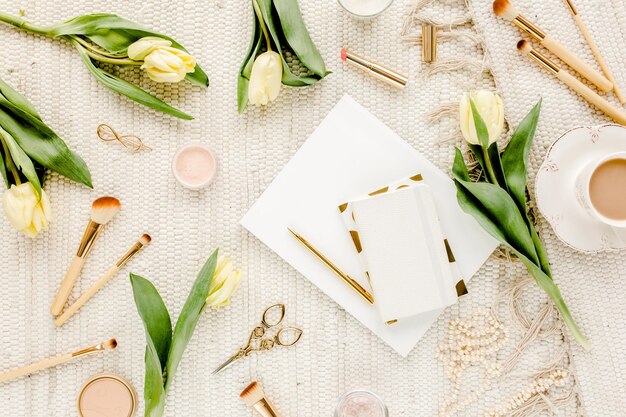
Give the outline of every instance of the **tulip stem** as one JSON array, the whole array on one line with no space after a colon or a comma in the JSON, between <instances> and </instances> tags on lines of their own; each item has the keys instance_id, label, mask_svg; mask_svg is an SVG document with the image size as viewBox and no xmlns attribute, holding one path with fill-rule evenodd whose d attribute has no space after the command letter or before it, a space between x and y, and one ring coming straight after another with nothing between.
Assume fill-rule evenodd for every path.
<instances>
[{"instance_id":1,"label":"tulip stem","mask_svg":"<svg viewBox=\"0 0 626 417\"><path fill-rule=\"evenodd\" d=\"M85 48L85 51L91 58L101 62L106 63L117 65L128 65L141 66L143 63L143 61L137 61L129 59L111 58L95 52L92 50Z\"/></svg>"},{"instance_id":2,"label":"tulip stem","mask_svg":"<svg viewBox=\"0 0 626 417\"><path fill-rule=\"evenodd\" d=\"M49 32L50 29L47 27L35 25L28 22L24 19L22 17L10 15L2 12L0 12L0 21L7 23L30 32L47 36L51 36Z\"/></svg>"},{"instance_id":3,"label":"tulip stem","mask_svg":"<svg viewBox=\"0 0 626 417\"><path fill-rule=\"evenodd\" d=\"M121 58L113 58L109 56L104 55L91 46L88 46L85 41L76 36L63 36L66 40L73 41L77 42L73 45L79 48L83 48L86 54L91 58L98 61L111 64L118 65L132 65L139 66L143 64L143 61L136 61L131 59Z\"/></svg>"},{"instance_id":4,"label":"tulip stem","mask_svg":"<svg viewBox=\"0 0 626 417\"><path fill-rule=\"evenodd\" d=\"M264 21L263 15L258 4L257 0L252 0L253 7L257 16L267 44L267 49L268 51L272 51L270 38L268 32L267 28Z\"/></svg>"},{"instance_id":5,"label":"tulip stem","mask_svg":"<svg viewBox=\"0 0 626 417\"><path fill-rule=\"evenodd\" d=\"M95 53L105 57L109 57L115 59L123 59L128 58L128 54L114 54L106 52L101 49L96 47L90 42L84 39L80 36L71 35L71 38L79 43L87 49L92 51Z\"/></svg>"},{"instance_id":6,"label":"tulip stem","mask_svg":"<svg viewBox=\"0 0 626 417\"><path fill-rule=\"evenodd\" d=\"M2 143L2 147L4 152L4 156L6 161L6 166L10 169L14 179L16 186L21 184L20 176L16 166L15 165L5 141L4 137L0 133L0 142Z\"/></svg>"},{"instance_id":7,"label":"tulip stem","mask_svg":"<svg viewBox=\"0 0 626 417\"><path fill-rule=\"evenodd\" d=\"M483 146L481 146L483 157L485 164L485 169L487 172L487 176L491 183L496 184L494 185L499 185L499 183L495 175L493 167L491 160L489 156L488 149Z\"/></svg>"}]
</instances>

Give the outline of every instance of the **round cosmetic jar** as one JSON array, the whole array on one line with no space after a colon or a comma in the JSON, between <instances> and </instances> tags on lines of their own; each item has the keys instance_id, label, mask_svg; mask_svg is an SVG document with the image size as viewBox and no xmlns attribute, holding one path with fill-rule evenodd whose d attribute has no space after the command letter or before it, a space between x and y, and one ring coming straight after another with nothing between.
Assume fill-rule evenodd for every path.
<instances>
[{"instance_id":1,"label":"round cosmetic jar","mask_svg":"<svg viewBox=\"0 0 626 417\"><path fill-rule=\"evenodd\" d=\"M137 396L135 390L129 382L118 376L110 374L101 374L93 377L87 381L81 390L77 402L78 412L80 417L134 417L137 406Z\"/></svg>"},{"instance_id":2,"label":"round cosmetic jar","mask_svg":"<svg viewBox=\"0 0 626 417\"><path fill-rule=\"evenodd\" d=\"M338 0L338 3L348 12L354 16L360 18L372 18L378 16L388 8L393 2L393 0Z\"/></svg>"},{"instance_id":3,"label":"round cosmetic jar","mask_svg":"<svg viewBox=\"0 0 626 417\"><path fill-rule=\"evenodd\" d=\"M189 144L179 149L175 155L172 164L172 171L175 177L180 184L189 189L198 190L208 186L214 179L217 169L217 161L215 156L211 149L204 145L198 144Z\"/></svg>"},{"instance_id":4,"label":"round cosmetic jar","mask_svg":"<svg viewBox=\"0 0 626 417\"><path fill-rule=\"evenodd\" d=\"M366 390L355 390L345 393L340 399L335 410L334 417L389 417L388 409L379 397L373 392Z\"/></svg>"}]
</instances>

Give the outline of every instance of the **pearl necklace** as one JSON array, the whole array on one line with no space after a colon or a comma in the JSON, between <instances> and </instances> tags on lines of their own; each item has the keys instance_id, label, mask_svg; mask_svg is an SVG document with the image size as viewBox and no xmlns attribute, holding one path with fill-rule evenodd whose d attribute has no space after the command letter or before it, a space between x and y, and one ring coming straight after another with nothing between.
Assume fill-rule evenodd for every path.
<instances>
[{"instance_id":1,"label":"pearl necklace","mask_svg":"<svg viewBox=\"0 0 626 417\"><path fill-rule=\"evenodd\" d=\"M446 341L437 348L437 358L444 364L446 375L453 385L452 390L439 411L439 417L451 416L464 409L488 390L494 379L498 378L501 374L500 366L495 362L495 357L508 339L508 333L503 324L496 319L490 310L483 308L479 308L474 312L469 320L454 319L449 322ZM461 382L464 371L473 366L480 366L484 368L483 382L476 390L459 399Z\"/></svg>"},{"instance_id":2,"label":"pearl necklace","mask_svg":"<svg viewBox=\"0 0 626 417\"><path fill-rule=\"evenodd\" d=\"M503 417L509 415L513 411L527 403L535 397L545 395L553 387L564 387L569 379L569 375L567 371L558 369L551 372L547 377L537 378L534 383L526 387L522 390L514 397L506 403L484 414L485 417Z\"/></svg>"}]
</instances>

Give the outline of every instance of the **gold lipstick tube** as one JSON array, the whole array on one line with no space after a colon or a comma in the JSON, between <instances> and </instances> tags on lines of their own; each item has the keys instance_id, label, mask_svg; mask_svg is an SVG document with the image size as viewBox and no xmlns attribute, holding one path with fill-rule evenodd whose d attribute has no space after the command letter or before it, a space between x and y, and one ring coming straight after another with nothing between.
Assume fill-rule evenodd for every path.
<instances>
[{"instance_id":1,"label":"gold lipstick tube","mask_svg":"<svg viewBox=\"0 0 626 417\"><path fill-rule=\"evenodd\" d=\"M353 53L345 49L342 49L342 59L346 62L368 73L374 78L378 79L395 88L400 89L404 88L408 81L408 77L392 69L369 60Z\"/></svg>"}]
</instances>

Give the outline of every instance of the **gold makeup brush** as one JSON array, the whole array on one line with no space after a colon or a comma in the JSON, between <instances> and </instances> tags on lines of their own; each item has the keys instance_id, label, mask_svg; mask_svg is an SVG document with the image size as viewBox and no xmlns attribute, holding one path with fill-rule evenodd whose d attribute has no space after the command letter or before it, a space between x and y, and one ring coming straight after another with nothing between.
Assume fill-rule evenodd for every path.
<instances>
[{"instance_id":1,"label":"gold makeup brush","mask_svg":"<svg viewBox=\"0 0 626 417\"><path fill-rule=\"evenodd\" d=\"M114 266L113 266L100 278L96 282L59 316L55 319L55 324L60 327L70 318L88 301L103 287L121 270L126 263L144 247L150 244L151 238L148 234L144 234L118 261Z\"/></svg>"},{"instance_id":2,"label":"gold makeup brush","mask_svg":"<svg viewBox=\"0 0 626 417\"><path fill-rule=\"evenodd\" d=\"M573 90L589 102L594 105L620 124L626 125L626 114L591 89L566 71L561 68L549 59L537 51L533 49L529 42L522 40L517 43L517 48L555 76Z\"/></svg>"},{"instance_id":3,"label":"gold makeup brush","mask_svg":"<svg viewBox=\"0 0 626 417\"><path fill-rule=\"evenodd\" d=\"M495 0L493 4L494 14L512 22L521 29L529 34L585 78L598 87L601 91L606 92L611 91L613 87L612 82L606 78L599 72L593 68L564 46L551 36L540 29L519 13L516 7L507 0Z\"/></svg>"},{"instance_id":4,"label":"gold makeup brush","mask_svg":"<svg viewBox=\"0 0 626 417\"><path fill-rule=\"evenodd\" d=\"M106 196L97 199L93 202L90 219L85 231L80 245L76 255L71 264L52 304L50 311L53 316L58 316L61 312L84 265L87 257L92 249L104 226L117 214L121 207L120 201L114 197Z\"/></svg>"},{"instance_id":5,"label":"gold makeup brush","mask_svg":"<svg viewBox=\"0 0 626 417\"><path fill-rule=\"evenodd\" d=\"M68 362L74 359L94 353L104 351L115 349L118 345L116 339L112 339L98 344L75 352L51 358L29 365L25 367L8 372L0 375L0 383L11 379L30 374Z\"/></svg>"},{"instance_id":6,"label":"gold makeup brush","mask_svg":"<svg viewBox=\"0 0 626 417\"><path fill-rule=\"evenodd\" d=\"M613 83L613 89L616 96L622 105L625 103L626 99L623 95L618 87L614 78L596 43L595 43L573 3L571 0L564 0L568 7L573 17L576 24L583 35L588 45L592 51L597 62L604 73L607 79Z\"/></svg>"},{"instance_id":7,"label":"gold makeup brush","mask_svg":"<svg viewBox=\"0 0 626 417\"><path fill-rule=\"evenodd\" d=\"M267 397L266 397L261 385L258 382L254 381L241 392L240 397L247 405L251 407L262 417L281 417L279 413L274 408Z\"/></svg>"}]
</instances>

